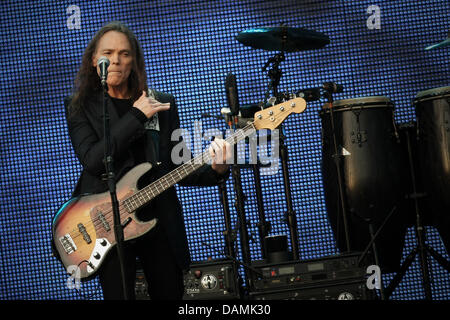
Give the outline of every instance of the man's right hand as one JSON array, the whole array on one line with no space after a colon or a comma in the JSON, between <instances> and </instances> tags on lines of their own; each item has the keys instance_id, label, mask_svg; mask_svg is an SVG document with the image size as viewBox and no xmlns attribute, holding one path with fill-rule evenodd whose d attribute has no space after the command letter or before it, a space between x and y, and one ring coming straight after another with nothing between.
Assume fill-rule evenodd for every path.
<instances>
[{"instance_id":1,"label":"man's right hand","mask_svg":"<svg viewBox=\"0 0 450 320\"><path fill-rule=\"evenodd\" d=\"M155 114L160 111L170 110L170 103L162 103L151 97L147 97L146 93L144 90L143 92L139 99L134 102L133 107L137 108L145 114L147 118L150 118Z\"/></svg>"}]
</instances>

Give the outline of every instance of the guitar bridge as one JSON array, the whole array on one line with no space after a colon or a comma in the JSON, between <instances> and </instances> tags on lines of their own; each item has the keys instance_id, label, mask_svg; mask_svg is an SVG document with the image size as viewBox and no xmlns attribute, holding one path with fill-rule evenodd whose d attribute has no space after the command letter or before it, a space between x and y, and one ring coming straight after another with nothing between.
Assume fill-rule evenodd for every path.
<instances>
[{"instance_id":1,"label":"guitar bridge","mask_svg":"<svg viewBox=\"0 0 450 320\"><path fill-rule=\"evenodd\" d=\"M77 250L77 248L73 240L70 235L71 234L67 234L59 238L59 240L63 247L66 253L69 254L69 255Z\"/></svg>"}]
</instances>

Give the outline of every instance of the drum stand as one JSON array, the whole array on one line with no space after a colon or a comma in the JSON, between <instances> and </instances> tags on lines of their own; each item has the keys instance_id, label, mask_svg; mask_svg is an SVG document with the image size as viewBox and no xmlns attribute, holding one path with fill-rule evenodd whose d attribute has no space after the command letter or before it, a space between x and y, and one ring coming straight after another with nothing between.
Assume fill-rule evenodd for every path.
<instances>
[{"instance_id":1,"label":"drum stand","mask_svg":"<svg viewBox=\"0 0 450 320\"><path fill-rule=\"evenodd\" d=\"M423 225L418 203L418 198L423 197L423 195L417 193L416 182L414 171L414 166L409 132L406 130L406 135L408 155L413 192L408 198L414 200L416 219L415 224L415 228L418 245L410 253L406 258L399 271L395 276L386 289L385 292L386 297L389 297L401 281L410 266L414 260L416 255L419 254L420 263L426 300L432 300L432 296L430 279L430 275L428 263L428 258L427 254L429 254L435 258L446 270L450 272L450 263L425 243L426 234Z\"/></svg>"},{"instance_id":2,"label":"drum stand","mask_svg":"<svg viewBox=\"0 0 450 320\"><path fill-rule=\"evenodd\" d=\"M344 200L344 190L341 169L341 156L338 150L334 118L334 112L332 92L325 89L324 97L326 98L329 105L330 115L330 122L332 131L334 151L334 161L336 166L339 191L339 197L342 214L342 222L343 222L346 245L347 252L351 252L350 237L349 238L348 218L345 201ZM377 231L374 235L373 225L371 219L364 219L368 226L370 236L371 240L364 251L361 255L358 261L358 266L366 255L371 246L372 249L376 265L379 265L378 254L375 243L375 239L382 228L394 211L393 209L385 220L382 226ZM385 300L385 296L381 276L380 278L380 296L382 300Z\"/></svg>"},{"instance_id":3,"label":"drum stand","mask_svg":"<svg viewBox=\"0 0 450 320\"><path fill-rule=\"evenodd\" d=\"M376 266L380 266L378 252L376 248L375 241L378 235L383 228L386 223L398 207L394 206L391 211L386 217L382 224L375 233L373 228L372 219L365 219L365 221L368 225L370 237L371 239L363 252L360 256L357 264L360 265L366 255L372 246L373 257L374 255L374 261ZM380 274L380 281L379 286L380 296L381 300L386 300L385 290L384 288L382 276Z\"/></svg>"}]
</instances>

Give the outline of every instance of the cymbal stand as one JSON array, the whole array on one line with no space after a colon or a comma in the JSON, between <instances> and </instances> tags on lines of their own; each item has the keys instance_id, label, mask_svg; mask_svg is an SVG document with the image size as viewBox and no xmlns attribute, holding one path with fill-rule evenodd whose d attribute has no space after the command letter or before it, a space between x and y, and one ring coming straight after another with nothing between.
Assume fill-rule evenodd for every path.
<instances>
[{"instance_id":1,"label":"cymbal stand","mask_svg":"<svg viewBox=\"0 0 450 320\"><path fill-rule=\"evenodd\" d=\"M286 218L289 229L291 246L292 246L292 256L293 260L298 260L299 256L298 233L296 215L293 209L288 168L288 149L284 142L285 138L282 125L280 125L280 155L282 166L284 185L284 189L286 197L287 210L286 214ZM282 75L282 71L279 67L280 63L285 60L284 52L280 52L271 57L265 65L262 70L266 71L267 67L272 63L273 64L272 68L268 71L268 74L270 81L265 99L268 100L269 89L272 89L274 97L276 98L276 103L281 103L281 98L278 93L278 87Z\"/></svg>"},{"instance_id":2,"label":"cymbal stand","mask_svg":"<svg viewBox=\"0 0 450 320\"><path fill-rule=\"evenodd\" d=\"M274 97L278 99L278 85L279 85L282 74L282 72L279 66L281 62L285 61L285 57L284 52L281 52L276 54L272 57L268 59L268 60L262 69L263 72L265 72L270 64L272 63L273 64L272 69L268 70L268 75L271 81L270 82L268 89L272 89L274 96ZM266 101L267 99L267 93L266 91Z\"/></svg>"}]
</instances>

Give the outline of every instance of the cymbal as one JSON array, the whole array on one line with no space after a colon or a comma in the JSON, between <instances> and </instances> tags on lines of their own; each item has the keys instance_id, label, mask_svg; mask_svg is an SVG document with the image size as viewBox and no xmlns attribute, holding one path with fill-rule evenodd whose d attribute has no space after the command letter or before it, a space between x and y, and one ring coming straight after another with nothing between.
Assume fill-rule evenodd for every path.
<instances>
[{"instance_id":1,"label":"cymbal","mask_svg":"<svg viewBox=\"0 0 450 320\"><path fill-rule=\"evenodd\" d=\"M450 46L450 31L449 31L447 39L439 43L426 47L425 50L429 50L442 47Z\"/></svg>"},{"instance_id":2,"label":"cymbal","mask_svg":"<svg viewBox=\"0 0 450 320\"><path fill-rule=\"evenodd\" d=\"M442 47L450 46L450 38L447 38L447 39L441 42L430 46L425 48L425 50L429 50Z\"/></svg>"},{"instance_id":3,"label":"cymbal","mask_svg":"<svg viewBox=\"0 0 450 320\"><path fill-rule=\"evenodd\" d=\"M284 26L277 27L264 27L245 30L239 33L236 37L237 40L243 44L258 49L262 49L270 51L274 51L293 52L316 49L319 49L330 43L329 37L322 33L301 28L288 27Z\"/></svg>"}]
</instances>

